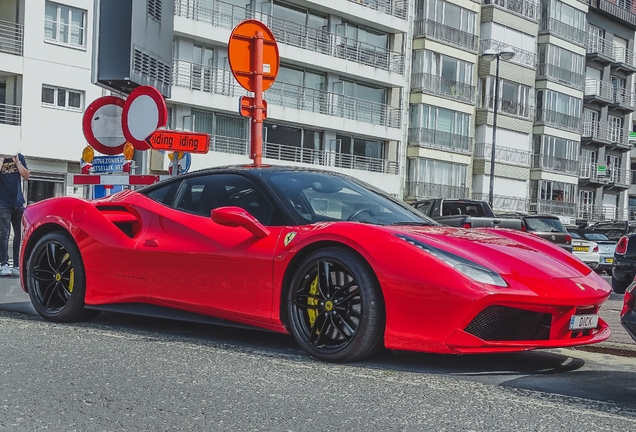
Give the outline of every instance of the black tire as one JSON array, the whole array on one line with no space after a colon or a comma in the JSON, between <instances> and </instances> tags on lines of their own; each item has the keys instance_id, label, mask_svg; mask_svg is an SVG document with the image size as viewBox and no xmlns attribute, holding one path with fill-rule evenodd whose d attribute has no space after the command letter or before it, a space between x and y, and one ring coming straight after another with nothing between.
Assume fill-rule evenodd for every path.
<instances>
[{"instance_id":1,"label":"black tire","mask_svg":"<svg viewBox=\"0 0 636 432\"><path fill-rule=\"evenodd\" d=\"M617 279L613 274L612 276L612 288L614 292L620 294L624 294L626 289L630 285L633 280L633 276L626 275L626 280L624 281Z\"/></svg>"},{"instance_id":2,"label":"black tire","mask_svg":"<svg viewBox=\"0 0 636 432\"><path fill-rule=\"evenodd\" d=\"M90 319L98 315L99 311L85 309L85 302L86 278L82 259L76 244L69 235L63 232L56 231L47 234L38 241L32 250L28 258L26 268L26 281L31 301L38 314L47 320L54 322L70 322Z\"/></svg>"},{"instance_id":3,"label":"black tire","mask_svg":"<svg viewBox=\"0 0 636 432\"><path fill-rule=\"evenodd\" d=\"M606 269L606 273L608 276L612 276L613 272L612 269L608 269L607 271Z\"/></svg>"},{"instance_id":4,"label":"black tire","mask_svg":"<svg viewBox=\"0 0 636 432\"><path fill-rule=\"evenodd\" d=\"M315 358L331 362L346 362L357 361L376 353L383 345L384 321L384 304L379 284L368 264L356 254L341 248L329 247L312 253L300 263L293 276L287 291L287 306L290 330L299 345Z\"/></svg>"}]
</instances>

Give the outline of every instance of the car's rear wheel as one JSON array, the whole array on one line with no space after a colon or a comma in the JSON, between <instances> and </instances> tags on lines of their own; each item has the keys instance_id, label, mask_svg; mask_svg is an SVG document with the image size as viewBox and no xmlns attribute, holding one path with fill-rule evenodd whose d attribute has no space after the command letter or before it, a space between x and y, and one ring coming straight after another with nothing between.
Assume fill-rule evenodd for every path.
<instances>
[{"instance_id":1,"label":"car's rear wheel","mask_svg":"<svg viewBox=\"0 0 636 432\"><path fill-rule=\"evenodd\" d=\"M38 241L28 257L26 273L26 281L31 301L38 314L47 320L57 322L66 322L86 320L94 317L99 314L99 311L85 309L84 301L86 285L85 271L80 253L74 241L65 233L56 231L47 234Z\"/></svg>"},{"instance_id":2,"label":"car's rear wheel","mask_svg":"<svg viewBox=\"0 0 636 432\"><path fill-rule=\"evenodd\" d=\"M633 280L635 278L632 276L626 275L626 279L624 281L616 278L613 274L612 276L612 288L614 292L620 294L624 294L627 288Z\"/></svg>"},{"instance_id":3,"label":"car's rear wheel","mask_svg":"<svg viewBox=\"0 0 636 432\"><path fill-rule=\"evenodd\" d=\"M292 278L288 291L287 301L290 330L299 344L311 355L322 360L334 362L346 362L360 360L375 353L383 345L384 319L384 304L378 281L366 261L351 251L340 248L333 247L316 251L303 260L297 268Z\"/></svg>"}]
</instances>

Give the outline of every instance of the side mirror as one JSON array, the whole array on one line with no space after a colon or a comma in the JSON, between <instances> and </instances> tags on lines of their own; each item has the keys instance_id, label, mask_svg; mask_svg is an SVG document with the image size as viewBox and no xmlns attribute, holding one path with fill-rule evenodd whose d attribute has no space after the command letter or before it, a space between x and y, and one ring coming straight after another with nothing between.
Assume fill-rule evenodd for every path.
<instances>
[{"instance_id":1,"label":"side mirror","mask_svg":"<svg viewBox=\"0 0 636 432\"><path fill-rule=\"evenodd\" d=\"M221 225L231 227L243 227L257 237L262 238L268 236L270 232L255 218L245 210L242 208L234 206L227 206L214 209L211 212L211 217L213 221Z\"/></svg>"}]
</instances>

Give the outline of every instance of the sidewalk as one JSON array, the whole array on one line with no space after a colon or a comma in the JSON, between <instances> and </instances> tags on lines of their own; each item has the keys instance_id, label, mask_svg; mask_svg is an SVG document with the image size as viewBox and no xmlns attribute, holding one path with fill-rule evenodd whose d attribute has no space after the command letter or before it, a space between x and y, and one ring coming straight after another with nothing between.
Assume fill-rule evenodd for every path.
<instances>
[{"instance_id":1,"label":"sidewalk","mask_svg":"<svg viewBox=\"0 0 636 432\"><path fill-rule=\"evenodd\" d=\"M612 334L608 340L598 344L585 346L577 348L583 350L595 352L599 352L623 356L636 357L636 344L625 330L620 323L620 312L622 308L623 300L623 295L613 293L608 300L601 308L600 313L601 318L609 324L612 331ZM0 309L35 315L36 313L32 306L28 295L21 289L18 277L0 277Z\"/></svg>"}]
</instances>

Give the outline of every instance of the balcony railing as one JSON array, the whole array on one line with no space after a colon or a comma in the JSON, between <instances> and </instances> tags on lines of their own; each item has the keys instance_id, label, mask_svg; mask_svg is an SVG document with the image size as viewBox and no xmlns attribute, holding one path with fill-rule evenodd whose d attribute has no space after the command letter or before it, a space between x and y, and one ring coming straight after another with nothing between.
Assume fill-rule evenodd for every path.
<instances>
[{"instance_id":1,"label":"balcony railing","mask_svg":"<svg viewBox=\"0 0 636 432\"><path fill-rule=\"evenodd\" d=\"M593 96L597 98L605 100L609 102L614 101L614 88L611 82L591 79L586 79L585 81L584 96Z\"/></svg>"},{"instance_id":2,"label":"balcony railing","mask_svg":"<svg viewBox=\"0 0 636 432\"><path fill-rule=\"evenodd\" d=\"M516 212L520 211L524 212L528 210L527 209L528 202L526 198L515 197L499 195L493 194L493 209L504 211L511 211ZM489 194L483 193L472 193L472 199L484 201L489 201Z\"/></svg>"},{"instance_id":3,"label":"balcony railing","mask_svg":"<svg viewBox=\"0 0 636 432\"><path fill-rule=\"evenodd\" d=\"M577 218L586 220L589 222L596 222L608 220L626 220L626 216L623 209L611 206L596 206L589 204L581 204L579 203L577 207Z\"/></svg>"},{"instance_id":4,"label":"balcony railing","mask_svg":"<svg viewBox=\"0 0 636 432\"><path fill-rule=\"evenodd\" d=\"M516 47L513 47L497 40L491 39L485 39L480 41L480 52L483 56L484 51L491 49L497 52L501 51L507 48L512 48L515 54L509 61L509 62L532 68L536 68L536 56L535 52L526 51Z\"/></svg>"},{"instance_id":5,"label":"balcony railing","mask_svg":"<svg viewBox=\"0 0 636 432\"><path fill-rule=\"evenodd\" d=\"M527 18L535 22L538 18L539 7L538 3L534 1L522 0L483 0L483 5L494 5L499 6L507 10Z\"/></svg>"},{"instance_id":6,"label":"balcony railing","mask_svg":"<svg viewBox=\"0 0 636 432\"><path fill-rule=\"evenodd\" d=\"M422 19L417 19L415 22L415 36L426 36L454 46L472 51L477 51L478 36L432 20Z\"/></svg>"},{"instance_id":7,"label":"balcony railing","mask_svg":"<svg viewBox=\"0 0 636 432\"><path fill-rule=\"evenodd\" d=\"M365 122L395 128L401 128L401 110L396 107L343 95L280 82L276 82L264 93L264 97L270 104ZM173 63L172 85L202 91L229 96L244 96L249 94L235 80L231 71L197 64L174 58Z\"/></svg>"},{"instance_id":8,"label":"balcony railing","mask_svg":"<svg viewBox=\"0 0 636 432\"><path fill-rule=\"evenodd\" d=\"M424 128L409 128L409 136L408 141L409 145L413 145L422 147L438 149L444 149L450 151L466 154L470 154L472 141L472 137Z\"/></svg>"},{"instance_id":9,"label":"balcony railing","mask_svg":"<svg viewBox=\"0 0 636 432\"><path fill-rule=\"evenodd\" d=\"M614 90L614 102L617 104L634 109L636 108L636 93L633 92L625 88L615 87Z\"/></svg>"},{"instance_id":10,"label":"balcony railing","mask_svg":"<svg viewBox=\"0 0 636 432\"><path fill-rule=\"evenodd\" d=\"M408 182L406 184L409 196L413 196L419 198L441 197L448 198L469 198L469 187L459 186L445 185L437 183L417 182Z\"/></svg>"},{"instance_id":11,"label":"balcony railing","mask_svg":"<svg viewBox=\"0 0 636 432\"><path fill-rule=\"evenodd\" d=\"M405 56L400 53L320 29L296 23L263 13L215 0L175 0L175 15L201 22L207 23L230 30L245 19L256 19L265 23L272 31L278 43L289 45L343 59L400 74L404 73Z\"/></svg>"},{"instance_id":12,"label":"balcony railing","mask_svg":"<svg viewBox=\"0 0 636 432\"><path fill-rule=\"evenodd\" d=\"M582 138L589 138L594 140L610 142L610 132L609 123L605 122L593 121L584 121L583 124L582 134Z\"/></svg>"},{"instance_id":13,"label":"balcony railing","mask_svg":"<svg viewBox=\"0 0 636 432\"><path fill-rule=\"evenodd\" d=\"M0 20L0 52L21 56L23 55L23 36L24 34L23 25L16 23L4 21Z\"/></svg>"},{"instance_id":14,"label":"balcony railing","mask_svg":"<svg viewBox=\"0 0 636 432\"><path fill-rule=\"evenodd\" d=\"M576 204L553 200L545 200L541 199L536 201L531 201L529 205L529 211L533 213L540 213L545 214L545 213L557 215L571 216L575 216L577 212Z\"/></svg>"},{"instance_id":15,"label":"balcony railing","mask_svg":"<svg viewBox=\"0 0 636 432\"><path fill-rule=\"evenodd\" d=\"M610 59L614 60L614 46L612 42L604 38L596 36L598 37L589 37L588 39L587 54L597 54Z\"/></svg>"},{"instance_id":16,"label":"balcony railing","mask_svg":"<svg viewBox=\"0 0 636 432\"><path fill-rule=\"evenodd\" d=\"M530 166L530 152L504 146L496 145L495 150L495 161L503 163L528 167ZM475 143L474 157L477 159L483 159L490 160L492 152L492 143Z\"/></svg>"},{"instance_id":17,"label":"balcony railing","mask_svg":"<svg viewBox=\"0 0 636 432\"><path fill-rule=\"evenodd\" d=\"M348 0L354 3L362 4L364 6L377 11L390 15L394 16L401 19L406 19L407 15L408 2L404 0Z\"/></svg>"},{"instance_id":18,"label":"balcony railing","mask_svg":"<svg viewBox=\"0 0 636 432\"><path fill-rule=\"evenodd\" d=\"M636 68L636 54L634 51L626 49L627 48L618 47L614 49L614 54L615 62L624 64L632 68Z\"/></svg>"},{"instance_id":19,"label":"balcony railing","mask_svg":"<svg viewBox=\"0 0 636 432\"><path fill-rule=\"evenodd\" d=\"M471 85L446 78L424 73L417 73L412 74L411 83L411 88L417 90L438 95L446 96L455 99L472 104L474 101L475 91L475 87Z\"/></svg>"},{"instance_id":20,"label":"balcony railing","mask_svg":"<svg viewBox=\"0 0 636 432\"><path fill-rule=\"evenodd\" d=\"M606 173L607 178L609 183L610 183L627 187L631 186L631 171L619 168L614 168L608 167Z\"/></svg>"},{"instance_id":21,"label":"balcony railing","mask_svg":"<svg viewBox=\"0 0 636 432\"><path fill-rule=\"evenodd\" d=\"M576 73L568 69L563 68L550 64L542 63L537 65L537 77L544 78L551 80L555 80L563 84L580 90L584 90L585 80L585 76L582 74Z\"/></svg>"},{"instance_id":22,"label":"balcony railing","mask_svg":"<svg viewBox=\"0 0 636 432\"><path fill-rule=\"evenodd\" d=\"M322 150L308 149L274 143L263 142L263 156L267 158L284 161L288 161L315 165L335 167L390 174L399 174L399 163L394 161ZM250 144L248 139L235 138L217 135L210 135L210 151L241 155L249 155Z\"/></svg>"},{"instance_id":23,"label":"balcony railing","mask_svg":"<svg viewBox=\"0 0 636 432\"><path fill-rule=\"evenodd\" d=\"M520 117L526 119L532 119L534 114L534 108L527 104L520 104L520 103L507 100L503 100L499 97L498 102L498 114L505 114ZM477 109L487 109L491 110L494 109L494 97L490 96L486 97L482 96L477 98Z\"/></svg>"},{"instance_id":24,"label":"balcony railing","mask_svg":"<svg viewBox=\"0 0 636 432\"><path fill-rule=\"evenodd\" d=\"M579 171L579 161L542 154L534 154L532 157L532 168L573 175L577 175Z\"/></svg>"},{"instance_id":25,"label":"balcony railing","mask_svg":"<svg viewBox=\"0 0 636 432\"><path fill-rule=\"evenodd\" d=\"M614 16L629 24L634 28L636 25L636 5L630 0L590 0L590 6L597 8Z\"/></svg>"},{"instance_id":26,"label":"balcony railing","mask_svg":"<svg viewBox=\"0 0 636 432\"><path fill-rule=\"evenodd\" d=\"M2 104L0 104L0 124L4 124L18 126L21 124L21 106Z\"/></svg>"},{"instance_id":27,"label":"balcony railing","mask_svg":"<svg viewBox=\"0 0 636 432\"><path fill-rule=\"evenodd\" d=\"M543 123L548 126L552 126L562 128L576 133L580 133L581 123L581 119L579 116L575 116L551 110L541 109L536 109L536 116L535 120Z\"/></svg>"},{"instance_id":28,"label":"balcony railing","mask_svg":"<svg viewBox=\"0 0 636 432\"><path fill-rule=\"evenodd\" d=\"M580 165L579 178L582 179L588 179L592 182L597 183L605 183L607 179L604 171L603 175L599 175L598 167L598 163L585 163Z\"/></svg>"},{"instance_id":29,"label":"balcony railing","mask_svg":"<svg viewBox=\"0 0 636 432\"><path fill-rule=\"evenodd\" d=\"M542 18L539 22L539 33L551 33L575 44L583 46L586 42L587 35L584 29L579 29L562 22L554 18Z\"/></svg>"}]
</instances>

